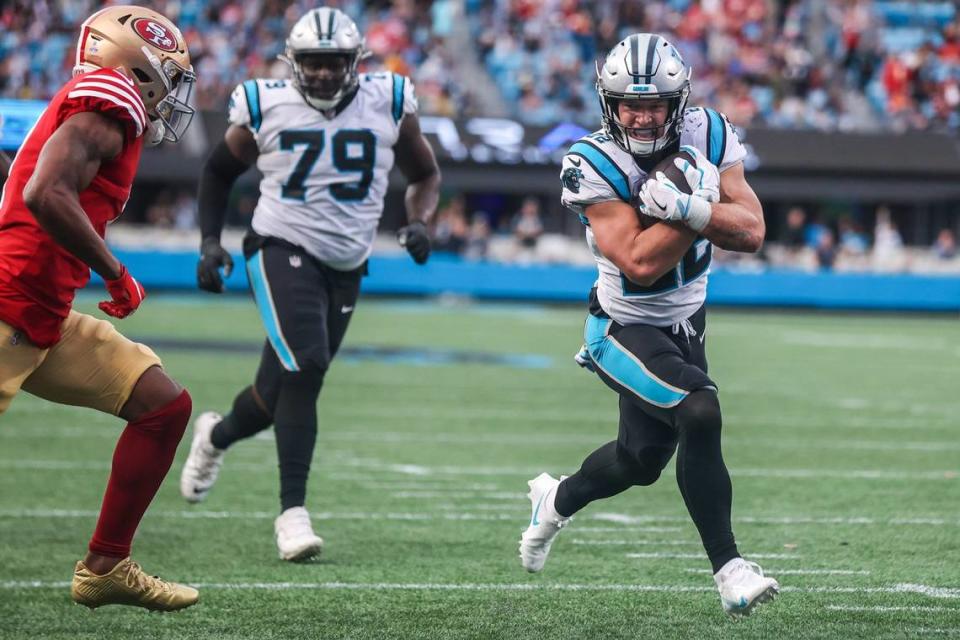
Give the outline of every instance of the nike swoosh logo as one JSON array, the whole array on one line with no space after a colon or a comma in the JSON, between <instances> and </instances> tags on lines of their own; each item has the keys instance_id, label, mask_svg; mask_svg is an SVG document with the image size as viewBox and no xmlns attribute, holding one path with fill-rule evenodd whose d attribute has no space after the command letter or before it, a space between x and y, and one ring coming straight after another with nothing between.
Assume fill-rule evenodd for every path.
<instances>
[{"instance_id":1,"label":"nike swoosh logo","mask_svg":"<svg viewBox=\"0 0 960 640\"><path fill-rule=\"evenodd\" d=\"M204 489L199 488L195 487L193 491L194 494L200 494L204 492Z\"/></svg>"},{"instance_id":2,"label":"nike swoosh logo","mask_svg":"<svg viewBox=\"0 0 960 640\"><path fill-rule=\"evenodd\" d=\"M354 306L350 305L343 305L341 308L341 313L346 314L346 313L350 313L354 308Z\"/></svg>"},{"instance_id":3,"label":"nike swoosh logo","mask_svg":"<svg viewBox=\"0 0 960 640\"><path fill-rule=\"evenodd\" d=\"M540 509L545 499L549 495L549 491L544 494L541 497L533 514L531 521L531 526L537 526L541 523L538 517Z\"/></svg>"},{"instance_id":4,"label":"nike swoosh logo","mask_svg":"<svg viewBox=\"0 0 960 640\"><path fill-rule=\"evenodd\" d=\"M701 334L700 339L701 344L703 344L705 340L705 333L703 334Z\"/></svg>"},{"instance_id":5,"label":"nike swoosh logo","mask_svg":"<svg viewBox=\"0 0 960 640\"><path fill-rule=\"evenodd\" d=\"M658 201L657 201L655 197L651 194L651 200L656 204L659 209L664 210L665 210L666 205L662 204Z\"/></svg>"},{"instance_id":6,"label":"nike swoosh logo","mask_svg":"<svg viewBox=\"0 0 960 640\"><path fill-rule=\"evenodd\" d=\"M580 167L582 162L579 158L571 157L570 160L571 164L572 164L577 167Z\"/></svg>"}]
</instances>

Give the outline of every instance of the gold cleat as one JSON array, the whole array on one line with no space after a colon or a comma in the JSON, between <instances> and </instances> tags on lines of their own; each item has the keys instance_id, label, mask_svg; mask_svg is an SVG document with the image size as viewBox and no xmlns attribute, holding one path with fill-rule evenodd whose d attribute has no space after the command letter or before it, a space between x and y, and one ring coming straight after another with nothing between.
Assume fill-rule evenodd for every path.
<instances>
[{"instance_id":1,"label":"gold cleat","mask_svg":"<svg viewBox=\"0 0 960 640\"><path fill-rule=\"evenodd\" d=\"M114 604L136 606L157 611L176 611L190 606L196 603L199 595L196 589L150 576L144 573L140 566L128 557L122 560L108 573L102 576L94 574L81 561L77 562L71 586L71 595L74 602L94 609L101 606Z\"/></svg>"}]
</instances>

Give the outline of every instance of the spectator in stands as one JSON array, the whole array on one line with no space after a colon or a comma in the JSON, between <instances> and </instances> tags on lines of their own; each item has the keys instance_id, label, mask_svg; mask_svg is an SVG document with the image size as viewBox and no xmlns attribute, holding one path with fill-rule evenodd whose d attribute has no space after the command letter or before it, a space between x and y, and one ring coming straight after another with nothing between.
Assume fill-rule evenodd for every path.
<instances>
[{"instance_id":1,"label":"spectator in stands","mask_svg":"<svg viewBox=\"0 0 960 640\"><path fill-rule=\"evenodd\" d=\"M837 257L837 249L834 237L833 231L826 227L820 234L816 248L816 257L818 267L822 270L833 270Z\"/></svg>"},{"instance_id":2,"label":"spectator in stands","mask_svg":"<svg viewBox=\"0 0 960 640\"><path fill-rule=\"evenodd\" d=\"M872 259L874 269L881 271L900 271L906 266L906 258L903 248L902 236L893 221L890 209L884 206L877 208Z\"/></svg>"},{"instance_id":3,"label":"spectator in stands","mask_svg":"<svg viewBox=\"0 0 960 640\"><path fill-rule=\"evenodd\" d=\"M958 256L957 242L956 237L952 229L948 228L944 228L939 231L933 246L933 252L936 258L943 260L952 260Z\"/></svg>"},{"instance_id":4,"label":"spectator in stands","mask_svg":"<svg viewBox=\"0 0 960 640\"><path fill-rule=\"evenodd\" d=\"M489 222L488 215L485 211L478 211L473 215L464 252L464 256L469 260L482 260L486 258L488 253L491 233L491 227Z\"/></svg>"},{"instance_id":5,"label":"spectator in stands","mask_svg":"<svg viewBox=\"0 0 960 640\"><path fill-rule=\"evenodd\" d=\"M806 217L806 212L802 207L794 206L787 212L785 225L779 241L788 249L795 253L801 250L806 244L805 233Z\"/></svg>"},{"instance_id":6,"label":"spectator in stands","mask_svg":"<svg viewBox=\"0 0 960 640\"><path fill-rule=\"evenodd\" d=\"M521 208L513 217L511 225L513 235L519 247L523 249L534 250L543 231L543 224L541 219L539 198L533 197L528 197L523 200Z\"/></svg>"},{"instance_id":7,"label":"spectator in stands","mask_svg":"<svg viewBox=\"0 0 960 640\"><path fill-rule=\"evenodd\" d=\"M469 230L466 219L464 196L457 196L439 210L436 216L434 231L433 247L435 251L456 254L462 254L466 247Z\"/></svg>"}]
</instances>

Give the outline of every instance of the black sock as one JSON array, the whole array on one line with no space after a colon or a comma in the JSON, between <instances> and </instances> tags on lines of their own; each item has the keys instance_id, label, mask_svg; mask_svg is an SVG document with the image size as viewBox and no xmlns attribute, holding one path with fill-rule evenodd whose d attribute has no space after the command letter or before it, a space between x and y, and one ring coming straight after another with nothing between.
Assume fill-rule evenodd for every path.
<instances>
[{"instance_id":1,"label":"black sock","mask_svg":"<svg viewBox=\"0 0 960 640\"><path fill-rule=\"evenodd\" d=\"M636 461L620 447L617 441L611 441L591 453L582 464L580 470L560 483L555 496L555 508L562 517L569 517L591 502L616 495L635 485L649 485L656 481L664 464L672 452L667 450L658 451L655 457L666 456L663 463L651 460L647 463Z\"/></svg>"},{"instance_id":2,"label":"black sock","mask_svg":"<svg viewBox=\"0 0 960 640\"><path fill-rule=\"evenodd\" d=\"M323 372L313 371L302 371L283 375L274 416L275 430L280 472L280 496L282 510L304 505L308 478L317 434L317 415L316 406L323 379Z\"/></svg>"},{"instance_id":3,"label":"black sock","mask_svg":"<svg viewBox=\"0 0 960 640\"><path fill-rule=\"evenodd\" d=\"M699 532L705 549L715 573L728 561L739 556L731 525L732 485L722 454L719 404L713 391L703 390L690 394L678 412L678 426L680 434L676 468L678 485L689 513Z\"/></svg>"},{"instance_id":4,"label":"black sock","mask_svg":"<svg viewBox=\"0 0 960 640\"><path fill-rule=\"evenodd\" d=\"M231 412L224 417L222 421L215 426L211 434L211 441L214 447L221 449L226 449L236 441L250 437L272 425L273 420L260 406L254 396L253 387L247 387L236 396Z\"/></svg>"}]
</instances>

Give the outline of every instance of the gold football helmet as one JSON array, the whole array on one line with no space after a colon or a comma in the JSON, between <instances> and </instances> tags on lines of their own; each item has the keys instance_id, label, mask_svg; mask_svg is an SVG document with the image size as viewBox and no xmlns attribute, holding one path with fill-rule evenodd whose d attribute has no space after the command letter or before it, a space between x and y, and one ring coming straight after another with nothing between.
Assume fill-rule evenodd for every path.
<instances>
[{"instance_id":1,"label":"gold football helmet","mask_svg":"<svg viewBox=\"0 0 960 640\"><path fill-rule=\"evenodd\" d=\"M115 68L128 77L136 86L150 120L151 136L177 142L189 125L195 112L188 102L196 78L191 65L186 43L178 28L164 16L145 7L129 5L119 5L103 9L90 16L82 25L76 51L74 76L100 68Z\"/></svg>"}]
</instances>

